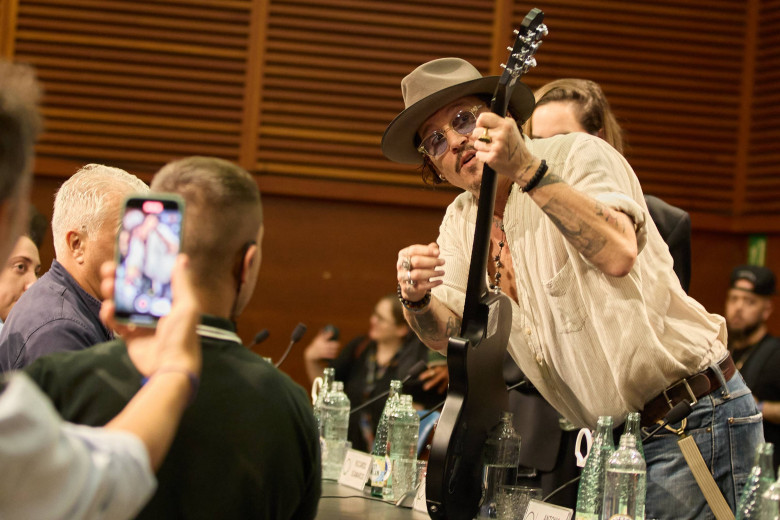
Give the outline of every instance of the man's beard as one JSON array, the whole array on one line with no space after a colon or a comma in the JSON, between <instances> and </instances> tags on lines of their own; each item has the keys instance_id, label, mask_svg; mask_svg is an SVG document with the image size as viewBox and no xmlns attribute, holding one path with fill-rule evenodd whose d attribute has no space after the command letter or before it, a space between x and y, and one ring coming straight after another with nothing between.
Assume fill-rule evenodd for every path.
<instances>
[{"instance_id":1,"label":"man's beard","mask_svg":"<svg viewBox=\"0 0 780 520\"><path fill-rule=\"evenodd\" d=\"M755 333L761 326L762 322L759 320L754 323L741 328L732 328L727 325L728 339L728 346L730 350L733 347L734 343L743 343Z\"/></svg>"}]
</instances>

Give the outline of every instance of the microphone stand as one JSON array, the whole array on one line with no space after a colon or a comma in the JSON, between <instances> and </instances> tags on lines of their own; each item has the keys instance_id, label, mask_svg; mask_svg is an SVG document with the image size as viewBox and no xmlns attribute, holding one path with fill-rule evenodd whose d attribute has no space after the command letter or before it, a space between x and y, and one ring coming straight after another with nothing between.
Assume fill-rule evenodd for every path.
<instances>
[{"instance_id":1,"label":"microphone stand","mask_svg":"<svg viewBox=\"0 0 780 520\"><path fill-rule=\"evenodd\" d=\"M277 368L283 363L290 352L293 345L299 341L305 333L307 329L306 325L302 323L298 323L293 331L291 336L291 340L286 350L281 357L279 361L275 363L275 367Z\"/></svg>"},{"instance_id":2,"label":"microphone stand","mask_svg":"<svg viewBox=\"0 0 780 520\"><path fill-rule=\"evenodd\" d=\"M418 361L409 371L409 373L401 380L402 386L412 379L416 377L426 369L427 367L424 361ZM350 410L350 415L360 410L361 410L379 400L386 397L390 392L390 388L388 390L379 394Z\"/></svg>"},{"instance_id":3,"label":"microphone stand","mask_svg":"<svg viewBox=\"0 0 780 520\"><path fill-rule=\"evenodd\" d=\"M432 408L420 417L421 421L428 417L438 410L442 408L446 402L445 400L439 403ZM529 383L526 379L506 388L508 392L525 385Z\"/></svg>"}]
</instances>

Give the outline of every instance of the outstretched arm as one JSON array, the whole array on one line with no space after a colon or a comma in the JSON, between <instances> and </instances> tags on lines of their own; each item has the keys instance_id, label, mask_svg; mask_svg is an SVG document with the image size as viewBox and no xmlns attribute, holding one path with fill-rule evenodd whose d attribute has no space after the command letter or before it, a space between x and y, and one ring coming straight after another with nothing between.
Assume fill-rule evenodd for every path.
<instances>
[{"instance_id":1,"label":"outstretched arm","mask_svg":"<svg viewBox=\"0 0 780 520\"><path fill-rule=\"evenodd\" d=\"M606 274L613 276L624 276L630 271L638 253L637 238L632 220L625 214L601 203L571 186L553 171L548 171L534 188L528 192L532 199L547 215L567 240L586 258ZM480 115L475 133L481 134L488 127L491 139L490 144L476 140L477 158L488 164L499 174L510 178L522 188L527 185L542 164L541 160L530 153L514 120L510 118L503 118L491 113L485 113Z\"/></svg>"}]
</instances>

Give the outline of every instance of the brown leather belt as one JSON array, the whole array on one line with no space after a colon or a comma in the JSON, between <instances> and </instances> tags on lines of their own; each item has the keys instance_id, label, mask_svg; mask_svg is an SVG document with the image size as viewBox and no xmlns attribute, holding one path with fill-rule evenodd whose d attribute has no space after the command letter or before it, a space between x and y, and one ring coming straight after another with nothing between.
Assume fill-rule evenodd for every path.
<instances>
[{"instance_id":1,"label":"brown leather belt","mask_svg":"<svg viewBox=\"0 0 780 520\"><path fill-rule=\"evenodd\" d=\"M700 398L707 395L721 387L721 381L709 366L707 369L682 379L669 386L657 396L646 403L641 413L641 427L649 426L664 418L670 409L683 400L688 400L692 405ZM737 370L730 353L718 364L726 381L730 380Z\"/></svg>"}]
</instances>

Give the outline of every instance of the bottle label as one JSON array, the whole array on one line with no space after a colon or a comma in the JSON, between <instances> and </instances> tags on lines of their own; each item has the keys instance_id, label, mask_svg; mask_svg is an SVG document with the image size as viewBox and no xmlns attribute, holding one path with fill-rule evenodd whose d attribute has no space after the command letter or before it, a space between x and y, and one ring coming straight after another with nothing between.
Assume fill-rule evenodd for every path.
<instances>
[{"instance_id":1,"label":"bottle label","mask_svg":"<svg viewBox=\"0 0 780 520\"><path fill-rule=\"evenodd\" d=\"M389 475L389 467L384 456L374 456L373 460L371 476L371 483L372 487L384 487Z\"/></svg>"},{"instance_id":2,"label":"bottle label","mask_svg":"<svg viewBox=\"0 0 780 520\"><path fill-rule=\"evenodd\" d=\"M393 468L393 463L389 455L385 455L384 463L385 465L385 486L392 486Z\"/></svg>"}]
</instances>

